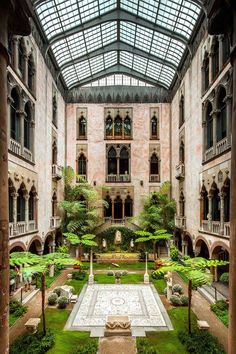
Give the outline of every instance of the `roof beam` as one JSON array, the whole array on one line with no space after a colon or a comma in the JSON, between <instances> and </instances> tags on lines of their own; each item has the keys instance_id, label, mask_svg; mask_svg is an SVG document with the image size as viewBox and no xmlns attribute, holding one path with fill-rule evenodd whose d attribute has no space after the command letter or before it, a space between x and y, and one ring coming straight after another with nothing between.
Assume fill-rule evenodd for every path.
<instances>
[{"instance_id":1,"label":"roof beam","mask_svg":"<svg viewBox=\"0 0 236 354\"><path fill-rule=\"evenodd\" d=\"M159 25L153 23L147 20L121 9L115 9L107 13L106 13L98 17L92 19L84 23L64 31L61 33L57 34L51 38L49 43L49 47L58 41L76 33L81 32L89 28L96 26L105 22L116 21L118 20L132 22L136 24L140 25L146 28L160 33L177 40L187 46L188 39L181 35L166 28Z\"/></svg>"},{"instance_id":2,"label":"roof beam","mask_svg":"<svg viewBox=\"0 0 236 354\"><path fill-rule=\"evenodd\" d=\"M154 79L136 71L125 66L121 64L117 64L115 65L110 67L82 80L81 80L76 84L74 84L69 87L69 90L73 88L82 86L87 84L91 82L105 77L109 75L116 74L125 74L132 77L146 82L152 85L156 86L160 86L166 89L170 88L166 85Z\"/></svg>"},{"instance_id":3,"label":"roof beam","mask_svg":"<svg viewBox=\"0 0 236 354\"><path fill-rule=\"evenodd\" d=\"M177 66L172 63L161 58L155 55L148 53L143 50L139 49L121 41L117 41L95 50L87 54L85 54L73 60L67 62L60 67L61 71L70 66L84 61L105 53L111 51L123 51L130 52L132 53L146 58L164 65L168 66L174 70L177 70Z\"/></svg>"}]
</instances>

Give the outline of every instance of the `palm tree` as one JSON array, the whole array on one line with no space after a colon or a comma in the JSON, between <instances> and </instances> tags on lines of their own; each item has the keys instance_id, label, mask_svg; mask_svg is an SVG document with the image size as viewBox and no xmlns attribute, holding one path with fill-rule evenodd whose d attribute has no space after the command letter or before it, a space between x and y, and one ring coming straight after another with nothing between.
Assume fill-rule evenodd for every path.
<instances>
[{"instance_id":1,"label":"palm tree","mask_svg":"<svg viewBox=\"0 0 236 354\"><path fill-rule=\"evenodd\" d=\"M10 266L24 266L27 273L33 274L37 273L41 275L41 283L42 305L42 314L43 330L43 334L46 335L46 330L45 309L45 301L46 279L46 274L48 270L50 265L54 265L61 266L74 264L75 260L70 258L68 254L58 253L53 253L41 256L36 255L29 252L14 252L10 254Z\"/></svg>"},{"instance_id":2,"label":"palm tree","mask_svg":"<svg viewBox=\"0 0 236 354\"><path fill-rule=\"evenodd\" d=\"M81 247L82 245L90 247L96 246L98 245L96 241L93 241L93 239L97 236L93 234L85 234L81 236L71 232L66 232L68 233L63 233L63 235L71 245L76 246L76 258L80 258L81 256Z\"/></svg>"},{"instance_id":3,"label":"palm tree","mask_svg":"<svg viewBox=\"0 0 236 354\"><path fill-rule=\"evenodd\" d=\"M192 292L192 288L195 288L204 284L208 284L212 283L213 277L211 273L207 272L208 268L220 266L230 263L226 261L212 260L207 260L201 257L197 257L182 261L182 265L178 262L174 261L163 261L163 265L157 270L152 273L157 274L163 274L174 271L183 273L187 277L188 281L188 330L191 334L191 312Z\"/></svg>"},{"instance_id":4,"label":"palm tree","mask_svg":"<svg viewBox=\"0 0 236 354\"><path fill-rule=\"evenodd\" d=\"M174 235L170 234L165 230L157 230L153 233L146 231L140 230L142 231L136 231L135 234L140 237L135 240L136 243L145 243L151 241L153 242L153 247L154 261L156 258L156 245L159 241L163 240L167 241L171 239L173 236Z\"/></svg>"}]
</instances>

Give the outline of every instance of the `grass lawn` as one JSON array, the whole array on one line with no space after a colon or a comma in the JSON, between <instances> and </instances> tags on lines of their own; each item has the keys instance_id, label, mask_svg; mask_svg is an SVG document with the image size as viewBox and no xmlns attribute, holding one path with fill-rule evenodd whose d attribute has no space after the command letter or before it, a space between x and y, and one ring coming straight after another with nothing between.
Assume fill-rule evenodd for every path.
<instances>
[{"instance_id":1,"label":"grass lawn","mask_svg":"<svg viewBox=\"0 0 236 354\"><path fill-rule=\"evenodd\" d=\"M119 263L118 261L114 263L117 264L121 267L117 267L113 265L111 264L113 263L93 263L93 266L94 270L100 270L98 269L105 270L110 270L108 269L117 270L144 270L145 272L145 262L139 262L133 263L121 262ZM154 262L148 262L148 269L154 269ZM89 268L89 262L84 262L82 263L88 270Z\"/></svg>"},{"instance_id":2,"label":"grass lawn","mask_svg":"<svg viewBox=\"0 0 236 354\"><path fill-rule=\"evenodd\" d=\"M157 279L159 280L152 279L150 276L150 280L154 285L156 289L159 294L164 294L164 290L166 287L166 281L163 279Z\"/></svg>"},{"instance_id":3,"label":"grass lawn","mask_svg":"<svg viewBox=\"0 0 236 354\"><path fill-rule=\"evenodd\" d=\"M173 331L169 331L153 332L147 333L147 339L150 345L155 345L158 350L158 353L163 354L188 354L188 353L184 345L182 345L178 338L178 331L180 330L187 329L187 315L188 311L187 307L179 307L168 310L168 313L172 323L174 330ZM192 319L193 327L196 327L196 317L192 312ZM138 342L141 339L137 339Z\"/></svg>"},{"instance_id":4,"label":"grass lawn","mask_svg":"<svg viewBox=\"0 0 236 354\"><path fill-rule=\"evenodd\" d=\"M143 274L128 274L126 275L121 277L121 284L135 284L142 283L143 281ZM97 274L94 276L94 280L99 284L114 284L115 282L115 277L113 276L109 276L105 274Z\"/></svg>"},{"instance_id":5,"label":"grass lawn","mask_svg":"<svg viewBox=\"0 0 236 354\"><path fill-rule=\"evenodd\" d=\"M70 314L70 311L65 309L58 309L46 308L46 324L47 328L49 328L54 331L55 335L55 346L46 353L51 354L73 354L80 345L87 344L90 340L90 332L68 331L64 331L63 329L66 322Z\"/></svg>"},{"instance_id":6,"label":"grass lawn","mask_svg":"<svg viewBox=\"0 0 236 354\"><path fill-rule=\"evenodd\" d=\"M87 273L85 279L81 280L76 280L72 279L67 281L65 284L68 285L73 286L75 290L75 293L78 294L80 293L83 287L88 280L88 275Z\"/></svg>"}]
</instances>

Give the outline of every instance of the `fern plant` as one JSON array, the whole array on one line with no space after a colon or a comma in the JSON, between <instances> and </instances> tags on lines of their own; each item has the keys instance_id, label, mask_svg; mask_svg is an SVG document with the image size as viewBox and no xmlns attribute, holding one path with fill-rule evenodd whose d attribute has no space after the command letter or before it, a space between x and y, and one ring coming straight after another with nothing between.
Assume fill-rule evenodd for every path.
<instances>
[{"instance_id":1,"label":"fern plant","mask_svg":"<svg viewBox=\"0 0 236 354\"><path fill-rule=\"evenodd\" d=\"M146 243L150 241L153 243L153 247L154 261L156 258L156 245L159 241L163 240L167 241L171 239L174 236L165 230L157 230L153 233L147 231L141 230L135 232L136 236L140 236L134 241L137 243Z\"/></svg>"}]
</instances>

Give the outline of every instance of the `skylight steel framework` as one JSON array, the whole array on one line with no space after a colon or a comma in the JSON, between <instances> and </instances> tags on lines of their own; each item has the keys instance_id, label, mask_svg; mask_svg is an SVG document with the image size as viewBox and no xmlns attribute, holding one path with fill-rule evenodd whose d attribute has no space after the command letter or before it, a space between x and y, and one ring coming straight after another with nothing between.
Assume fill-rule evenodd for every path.
<instances>
[{"instance_id":1,"label":"skylight steel framework","mask_svg":"<svg viewBox=\"0 0 236 354\"><path fill-rule=\"evenodd\" d=\"M184 54L188 47L195 26L199 17L202 6L201 0L58 0L32 0L35 10L38 19L47 39L47 51L51 51L55 58L62 76L68 89L86 84L112 74L124 74L147 82L152 85L170 88Z\"/></svg>"}]
</instances>

